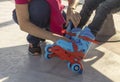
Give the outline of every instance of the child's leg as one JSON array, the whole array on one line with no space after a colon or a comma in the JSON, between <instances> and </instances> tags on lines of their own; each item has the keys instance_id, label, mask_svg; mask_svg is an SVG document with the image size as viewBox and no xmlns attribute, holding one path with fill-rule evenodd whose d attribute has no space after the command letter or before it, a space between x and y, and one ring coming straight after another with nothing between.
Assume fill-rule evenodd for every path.
<instances>
[{"instance_id":1,"label":"child's leg","mask_svg":"<svg viewBox=\"0 0 120 82\"><path fill-rule=\"evenodd\" d=\"M80 12L81 20L79 25L78 26L82 28L87 22L89 19L94 9L95 10L99 5L99 4L103 2L104 1L106 0L85 0L85 2L83 6L81 11Z\"/></svg>"},{"instance_id":2,"label":"child's leg","mask_svg":"<svg viewBox=\"0 0 120 82\"><path fill-rule=\"evenodd\" d=\"M98 6L100 7L97 8L95 16L91 24L88 25L88 26L91 30L94 35L98 34L96 33L101 29L102 23L103 25L105 18L106 20L107 15L109 14L114 10L118 8L120 8L120 0L107 0L105 1Z\"/></svg>"},{"instance_id":3,"label":"child's leg","mask_svg":"<svg viewBox=\"0 0 120 82\"><path fill-rule=\"evenodd\" d=\"M81 31L80 35L83 36L87 37L94 40L97 33L99 31L102 24L109 13L113 10L119 7L120 7L120 0L105 0L105 1L101 3L97 9L96 14L91 24L88 25L88 27L86 27ZM90 46L91 42L81 39L80 38L80 42L82 46L83 47L79 49L83 50L83 51L85 54L88 50Z\"/></svg>"}]
</instances>

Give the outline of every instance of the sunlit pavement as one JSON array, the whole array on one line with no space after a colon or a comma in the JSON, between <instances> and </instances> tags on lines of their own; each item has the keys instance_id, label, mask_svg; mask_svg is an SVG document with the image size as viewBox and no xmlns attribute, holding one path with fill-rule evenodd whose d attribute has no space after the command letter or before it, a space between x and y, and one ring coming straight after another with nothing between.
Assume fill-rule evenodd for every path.
<instances>
[{"instance_id":1,"label":"sunlit pavement","mask_svg":"<svg viewBox=\"0 0 120 82\"><path fill-rule=\"evenodd\" d=\"M66 62L58 59L59 58L54 58L50 60L45 60L43 54L41 57L35 56L36 57L30 56L28 55L27 50L28 44L26 40L27 33L23 32L19 29L18 25L14 23L14 21L12 19L12 11L14 8L14 3L8 0L0 0L0 47L0 82L120 82L120 42L109 42L102 43L98 45L93 43L92 48L91 48L83 62L84 67L84 71L82 75L81 75L71 72L71 70L68 70ZM119 13L113 15L115 25L115 29L117 33L118 34L113 35L110 39L107 40L119 40L120 38L120 17ZM78 10L82 8L79 5ZM63 1L64 5L65 4L67 3Z\"/></svg>"}]
</instances>

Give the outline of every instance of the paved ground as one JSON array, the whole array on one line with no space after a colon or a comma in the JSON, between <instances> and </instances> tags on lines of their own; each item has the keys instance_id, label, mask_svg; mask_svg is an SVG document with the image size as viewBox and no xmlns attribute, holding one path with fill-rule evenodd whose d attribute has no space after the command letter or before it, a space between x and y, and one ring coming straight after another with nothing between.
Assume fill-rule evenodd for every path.
<instances>
[{"instance_id":1,"label":"paved ground","mask_svg":"<svg viewBox=\"0 0 120 82\"><path fill-rule=\"evenodd\" d=\"M43 54L41 57L37 57L29 56L27 53L27 43L25 39L25 38L27 34L21 31L20 30L17 24L14 23L12 19L12 11L14 8L14 4L12 3L8 0L0 0L0 11L1 9L0 16L0 63L0 82L119 82L120 80L120 54L120 42L104 43L97 45L94 44L89 52L86 58L83 62L84 66L84 71L82 75L79 75L74 73L67 69L67 63L56 58L54 58L50 60L45 60L43 56ZM116 30L117 30L117 34L115 35L110 39L108 40L116 40L120 39L120 35L119 31L120 23L119 25L120 19L120 15L116 14L114 16L113 14Z\"/></svg>"}]
</instances>

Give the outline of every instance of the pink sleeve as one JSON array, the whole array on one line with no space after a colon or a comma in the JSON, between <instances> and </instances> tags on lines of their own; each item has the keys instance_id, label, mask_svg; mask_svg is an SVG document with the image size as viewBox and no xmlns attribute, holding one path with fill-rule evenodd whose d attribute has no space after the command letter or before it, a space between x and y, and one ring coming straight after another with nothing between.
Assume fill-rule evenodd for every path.
<instances>
[{"instance_id":1,"label":"pink sleeve","mask_svg":"<svg viewBox=\"0 0 120 82\"><path fill-rule=\"evenodd\" d=\"M24 4L28 3L28 0L15 0L15 3L18 4Z\"/></svg>"}]
</instances>

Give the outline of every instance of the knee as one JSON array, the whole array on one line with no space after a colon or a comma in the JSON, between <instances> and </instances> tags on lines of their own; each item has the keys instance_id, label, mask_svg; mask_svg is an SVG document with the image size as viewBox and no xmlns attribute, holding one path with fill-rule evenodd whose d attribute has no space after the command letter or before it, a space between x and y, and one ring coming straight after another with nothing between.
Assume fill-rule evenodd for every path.
<instances>
[{"instance_id":1,"label":"knee","mask_svg":"<svg viewBox=\"0 0 120 82\"><path fill-rule=\"evenodd\" d=\"M29 4L29 8L30 20L33 22L39 22L37 21L41 22L41 21L49 19L50 15L50 10L49 6L47 2L43 0L34 0Z\"/></svg>"}]
</instances>

